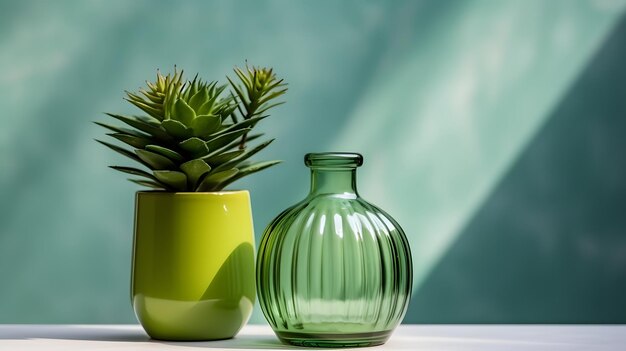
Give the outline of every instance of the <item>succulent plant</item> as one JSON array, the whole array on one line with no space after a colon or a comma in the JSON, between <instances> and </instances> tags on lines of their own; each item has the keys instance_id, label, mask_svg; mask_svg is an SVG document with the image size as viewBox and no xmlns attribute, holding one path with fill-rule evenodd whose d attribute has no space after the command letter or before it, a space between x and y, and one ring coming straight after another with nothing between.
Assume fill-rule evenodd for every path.
<instances>
[{"instance_id":1,"label":"succulent plant","mask_svg":"<svg viewBox=\"0 0 626 351\"><path fill-rule=\"evenodd\" d=\"M105 113L110 117L124 123L127 127L120 127L100 122L94 122L112 132L107 134L128 147L124 147L104 141L96 141L140 164L145 169L123 166L109 166L115 170L136 176L128 180L143 186L167 191L184 192L201 192L218 191L236 180L274 165L281 161L249 162L251 157L269 145L274 139L268 140L249 148L247 144L260 138L264 134L251 134L252 129L267 116L268 110L284 102L274 102L287 91L286 84L274 74L272 69L246 66L245 70L235 67L236 79L227 78L229 84L219 85L217 81L206 82L196 76L193 80L183 80L183 70L164 76L157 70L156 82L146 82L148 89L141 89L137 92L126 92L126 100L143 111L147 115L133 116Z\"/></svg>"}]
</instances>

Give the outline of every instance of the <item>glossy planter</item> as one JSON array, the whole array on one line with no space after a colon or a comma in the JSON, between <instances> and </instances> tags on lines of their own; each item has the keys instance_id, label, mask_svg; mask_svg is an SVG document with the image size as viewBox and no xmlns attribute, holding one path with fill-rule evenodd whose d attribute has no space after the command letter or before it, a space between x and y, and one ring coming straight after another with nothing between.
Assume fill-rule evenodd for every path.
<instances>
[{"instance_id":1,"label":"glossy planter","mask_svg":"<svg viewBox=\"0 0 626 351\"><path fill-rule=\"evenodd\" d=\"M248 191L234 191L230 192L196 193L138 192L136 196L135 229L131 286L131 299L136 316L151 338L164 340L213 340L232 338L249 319L255 298L254 271L254 237L249 195Z\"/></svg>"}]
</instances>

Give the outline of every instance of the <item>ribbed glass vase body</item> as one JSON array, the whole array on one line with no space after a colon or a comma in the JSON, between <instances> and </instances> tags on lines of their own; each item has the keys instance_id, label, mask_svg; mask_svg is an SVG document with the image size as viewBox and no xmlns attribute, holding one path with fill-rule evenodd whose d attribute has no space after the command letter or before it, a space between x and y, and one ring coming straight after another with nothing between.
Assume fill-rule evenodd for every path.
<instances>
[{"instance_id":1,"label":"ribbed glass vase body","mask_svg":"<svg viewBox=\"0 0 626 351\"><path fill-rule=\"evenodd\" d=\"M281 213L265 230L259 250L257 265L257 285L259 298L264 315L282 342L300 346L371 346L384 343L403 318L411 295L412 275L411 255L407 240L401 228L388 214L360 198L356 190L355 172L363 160L359 154L307 154L306 163L312 170L312 189L306 199Z\"/></svg>"}]
</instances>

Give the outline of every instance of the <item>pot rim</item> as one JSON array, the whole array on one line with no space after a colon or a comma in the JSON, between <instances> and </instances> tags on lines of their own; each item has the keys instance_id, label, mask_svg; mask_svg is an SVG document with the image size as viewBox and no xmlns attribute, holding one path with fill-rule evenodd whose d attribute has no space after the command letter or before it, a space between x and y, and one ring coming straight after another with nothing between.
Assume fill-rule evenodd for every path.
<instances>
[{"instance_id":1,"label":"pot rim","mask_svg":"<svg viewBox=\"0 0 626 351\"><path fill-rule=\"evenodd\" d=\"M161 196L187 196L208 195L212 195L221 196L237 194L244 193L249 193L249 190L225 190L213 192L171 192L156 190L141 190L136 192L137 195L144 194L156 195Z\"/></svg>"}]
</instances>

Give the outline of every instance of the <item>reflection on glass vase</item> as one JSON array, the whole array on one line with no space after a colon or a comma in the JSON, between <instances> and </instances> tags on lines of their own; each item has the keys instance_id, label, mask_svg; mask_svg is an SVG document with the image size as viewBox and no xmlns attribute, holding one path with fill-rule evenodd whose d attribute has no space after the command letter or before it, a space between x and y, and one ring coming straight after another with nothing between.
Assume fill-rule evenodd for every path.
<instances>
[{"instance_id":1,"label":"reflection on glass vase","mask_svg":"<svg viewBox=\"0 0 626 351\"><path fill-rule=\"evenodd\" d=\"M362 164L362 156L354 153L318 153L305 155L305 164L311 168L311 191L304 200L283 212L269 224L263 235L257 259L257 289L263 313L281 341L292 345L320 347L371 346L383 344L403 318L411 295L412 277L411 255L407 239L401 228L389 215L360 197L356 189L356 168Z\"/></svg>"}]
</instances>

